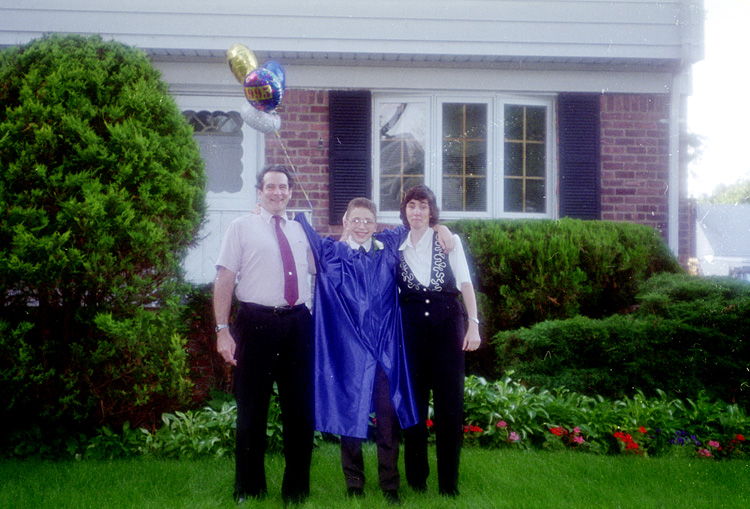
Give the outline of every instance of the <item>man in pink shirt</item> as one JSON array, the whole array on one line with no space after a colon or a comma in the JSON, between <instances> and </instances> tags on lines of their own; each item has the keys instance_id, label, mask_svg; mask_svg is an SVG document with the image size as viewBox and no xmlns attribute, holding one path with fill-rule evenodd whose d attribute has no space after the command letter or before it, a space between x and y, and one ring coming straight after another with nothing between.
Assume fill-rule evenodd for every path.
<instances>
[{"instance_id":1,"label":"man in pink shirt","mask_svg":"<svg viewBox=\"0 0 750 509\"><path fill-rule=\"evenodd\" d=\"M232 221L225 232L217 263L217 274L214 284L214 312L217 325L217 350L234 368L234 385L237 407L235 498L240 503L246 499L263 497L267 491L264 463L268 406L274 381L278 384L284 434L285 473L282 485L282 497L286 503L302 502L309 494L309 475L314 429L313 369L314 351L312 318L306 303L311 299L307 275L314 266L309 244L301 225L286 219L286 207L292 195L293 178L286 166L268 166L258 175L257 190L261 208L260 214L248 214ZM233 291L239 303L239 308L230 328L229 319Z\"/></svg>"}]
</instances>

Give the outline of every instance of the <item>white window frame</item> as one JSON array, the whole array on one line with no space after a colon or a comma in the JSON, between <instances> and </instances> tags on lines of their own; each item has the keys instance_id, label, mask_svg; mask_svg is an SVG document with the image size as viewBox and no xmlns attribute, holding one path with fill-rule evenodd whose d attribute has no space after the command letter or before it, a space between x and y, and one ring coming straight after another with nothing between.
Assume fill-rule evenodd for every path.
<instances>
[{"instance_id":1,"label":"white window frame","mask_svg":"<svg viewBox=\"0 0 750 509\"><path fill-rule=\"evenodd\" d=\"M557 209L557 182L555 178L557 173L556 142L556 134L554 117L555 103L552 97L548 98L523 96L496 96L496 125L504 127L496 130L495 148L497 147L496 167L498 171L494 174L495 180L494 196L499 197L495 202L493 217L514 219L543 218L553 218ZM545 203L546 208L544 213L505 212L503 200L504 194L504 149L504 130L505 120L504 111L506 105L539 106L546 106L546 147L545 156L546 160L545 183L546 198Z\"/></svg>"},{"instance_id":2,"label":"white window frame","mask_svg":"<svg viewBox=\"0 0 750 509\"><path fill-rule=\"evenodd\" d=\"M494 131L493 127L494 111L492 98L483 98L475 96L446 96L442 95L437 97L435 111L435 127L433 137L439 140L437 148L433 151L434 162L431 166L432 170L431 180L435 185L428 185L436 194L438 204L441 208L441 219L467 219L471 218L486 219L493 217L494 179L493 157L495 153L494 146ZM474 211L467 212L461 211L444 211L442 207L443 179L442 137L443 127L443 117L441 113L443 104L452 104L450 103L479 104L485 104L487 108L486 140L487 144L487 164L486 210L482 212Z\"/></svg>"},{"instance_id":3,"label":"white window frame","mask_svg":"<svg viewBox=\"0 0 750 509\"><path fill-rule=\"evenodd\" d=\"M557 207L557 183L555 179L557 172L555 125L554 121L555 103L553 96L535 96L504 94L466 94L458 95L441 92L414 94L373 92L372 139L372 178L373 200L380 206L380 155L379 112L381 103L408 102L425 102L428 108L428 133L425 145L425 184L436 193L438 204L442 204L442 104L447 103L465 103L488 104L487 125L487 209L483 212L441 211L441 220L507 218L511 219L554 218ZM545 179L545 212L504 212L504 110L506 105L541 106L546 107L546 117L545 156L546 160ZM399 211L379 211L379 222L400 224Z\"/></svg>"}]
</instances>

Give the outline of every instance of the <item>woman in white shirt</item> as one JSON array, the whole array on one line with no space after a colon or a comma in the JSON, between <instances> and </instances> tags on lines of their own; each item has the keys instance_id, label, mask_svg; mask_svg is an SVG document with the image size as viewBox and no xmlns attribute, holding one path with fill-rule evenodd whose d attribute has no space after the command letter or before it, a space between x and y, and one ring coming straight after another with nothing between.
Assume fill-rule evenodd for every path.
<instances>
[{"instance_id":1,"label":"woman in white shirt","mask_svg":"<svg viewBox=\"0 0 750 509\"><path fill-rule=\"evenodd\" d=\"M410 231L407 238L400 247L401 262L397 276L404 329L404 338L420 420L417 425L404 431L405 468L407 481L414 490L424 492L429 471L427 452L427 418L430 389L433 393L439 493L455 497L458 493L458 476L461 442L463 430L464 352L476 350L480 343L476 299L463 247L459 238L454 235L455 247L448 255L444 253L431 227L438 223L439 211L434 194L425 186L416 186L407 191L401 205L401 220Z\"/></svg>"}]
</instances>

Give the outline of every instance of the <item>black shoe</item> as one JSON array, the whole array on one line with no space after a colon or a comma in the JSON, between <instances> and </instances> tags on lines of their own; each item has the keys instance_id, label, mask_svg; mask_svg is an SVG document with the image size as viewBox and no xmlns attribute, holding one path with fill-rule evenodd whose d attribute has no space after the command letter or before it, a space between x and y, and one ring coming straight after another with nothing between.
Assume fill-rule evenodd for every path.
<instances>
[{"instance_id":1,"label":"black shoe","mask_svg":"<svg viewBox=\"0 0 750 509\"><path fill-rule=\"evenodd\" d=\"M452 498L456 498L459 494L459 492L457 488L452 488L450 489L439 489L439 493L443 496Z\"/></svg>"},{"instance_id":2,"label":"black shoe","mask_svg":"<svg viewBox=\"0 0 750 509\"><path fill-rule=\"evenodd\" d=\"M359 487L348 487L347 490L347 496L351 498L355 498L362 497L364 496L364 492L363 488Z\"/></svg>"},{"instance_id":3,"label":"black shoe","mask_svg":"<svg viewBox=\"0 0 750 509\"><path fill-rule=\"evenodd\" d=\"M297 494L295 495L282 495L282 499L285 506L296 505L300 505L304 503L308 498L308 494Z\"/></svg>"},{"instance_id":4,"label":"black shoe","mask_svg":"<svg viewBox=\"0 0 750 509\"><path fill-rule=\"evenodd\" d=\"M390 505L400 505L401 503L397 490L383 490L383 495L386 501Z\"/></svg>"},{"instance_id":5,"label":"black shoe","mask_svg":"<svg viewBox=\"0 0 750 509\"><path fill-rule=\"evenodd\" d=\"M266 492L263 491L256 494L242 493L235 493L234 498L235 502L239 505L243 505L250 500L260 500L266 497Z\"/></svg>"},{"instance_id":6,"label":"black shoe","mask_svg":"<svg viewBox=\"0 0 750 509\"><path fill-rule=\"evenodd\" d=\"M420 493L423 493L427 491L427 487L426 483L418 483L420 484L414 483L409 483L409 485L413 491Z\"/></svg>"}]
</instances>

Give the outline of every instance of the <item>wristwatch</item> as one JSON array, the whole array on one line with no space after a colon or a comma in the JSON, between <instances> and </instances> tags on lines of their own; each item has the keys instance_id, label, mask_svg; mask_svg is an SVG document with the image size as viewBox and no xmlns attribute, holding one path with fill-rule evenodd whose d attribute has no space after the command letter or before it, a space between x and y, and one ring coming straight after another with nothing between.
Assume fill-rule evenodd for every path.
<instances>
[{"instance_id":1,"label":"wristwatch","mask_svg":"<svg viewBox=\"0 0 750 509\"><path fill-rule=\"evenodd\" d=\"M227 328L230 326L227 324L217 324L215 328L215 332L218 333L223 329Z\"/></svg>"}]
</instances>

